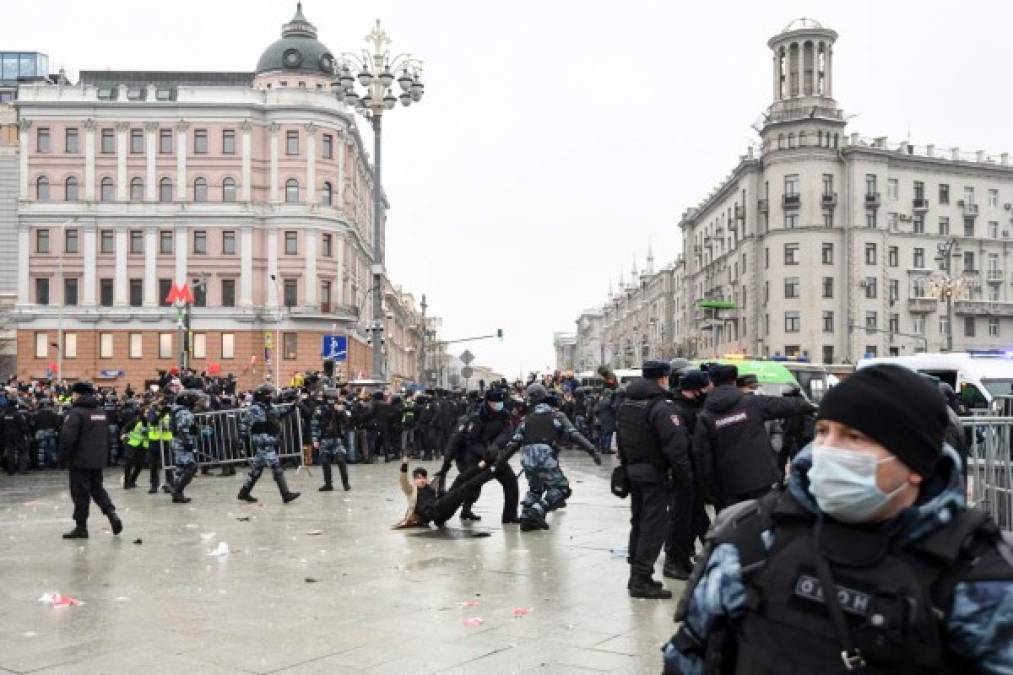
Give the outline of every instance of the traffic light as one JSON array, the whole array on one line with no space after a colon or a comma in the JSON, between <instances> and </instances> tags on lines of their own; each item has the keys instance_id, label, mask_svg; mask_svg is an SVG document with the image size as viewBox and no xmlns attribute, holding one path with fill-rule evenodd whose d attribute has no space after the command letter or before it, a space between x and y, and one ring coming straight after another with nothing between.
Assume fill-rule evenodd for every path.
<instances>
[{"instance_id":1,"label":"traffic light","mask_svg":"<svg viewBox=\"0 0 1013 675\"><path fill-rule=\"evenodd\" d=\"M503 339L503 329L497 329L497 338L501 340Z\"/></svg>"}]
</instances>

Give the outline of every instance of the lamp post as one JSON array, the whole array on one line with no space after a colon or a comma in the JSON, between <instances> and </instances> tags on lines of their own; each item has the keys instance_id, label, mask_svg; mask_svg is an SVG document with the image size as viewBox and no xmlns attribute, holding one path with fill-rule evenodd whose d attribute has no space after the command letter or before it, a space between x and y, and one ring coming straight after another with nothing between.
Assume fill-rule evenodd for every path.
<instances>
[{"instance_id":1,"label":"lamp post","mask_svg":"<svg viewBox=\"0 0 1013 675\"><path fill-rule=\"evenodd\" d=\"M63 315L66 304L66 299L64 295L66 291L66 286L63 275L63 263L64 255L60 255L58 259L58 276L61 286L61 302L58 308L58 339L57 343L58 357L58 365L57 370L58 378L58 382L62 384L65 380L63 371L64 343ZM65 238L66 226L77 223L77 218L60 223L60 242L56 245L65 247L66 243L66 236ZM24 261L26 265L28 261Z\"/></svg>"},{"instance_id":2,"label":"lamp post","mask_svg":"<svg viewBox=\"0 0 1013 675\"><path fill-rule=\"evenodd\" d=\"M364 49L361 54L343 53L332 89L338 99L350 105L372 125L374 139L373 178L373 263L372 267L373 285L373 319L370 327L372 348L372 378L379 380L384 379L384 360L381 348L383 328L383 286L382 282L384 255L382 217L383 209L383 195L381 179L381 157L382 119L384 112L392 110L399 100L405 107L421 100L425 88L420 78L422 63L408 54L391 55L387 47L391 41L378 19L373 29L365 39L372 51ZM396 80L401 90L400 95L395 95L392 85ZM356 80L362 93L356 93ZM353 76L353 69L359 72Z\"/></svg>"},{"instance_id":3,"label":"lamp post","mask_svg":"<svg viewBox=\"0 0 1013 675\"><path fill-rule=\"evenodd\" d=\"M280 387L279 381L280 377L280 356L281 352L280 337L280 325L282 317L282 308L284 300L283 291L279 279L273 273L270 277L275 286L276 290L277 310L275 320L275 337L271 356L274 363L274 387Z\"/></svg>"},{"instance_id":4,"label":"lamp post","mask_svg":"<svg viewBox=\"0 0 1013 675\"><path fill-rule=\"evenodd\" d=\"M946 351L951 352L953 348L953 298L962 294L966 287L964 279L952 277L952 261L953 249L956 243L955 239L951 238L937 244L937 255L935 259L939 264L939 270L945 273L940 277L930 280L928 291L934 298L945 300L946 304L947 327L946 334Z\"/></svg>"}]
</instances>

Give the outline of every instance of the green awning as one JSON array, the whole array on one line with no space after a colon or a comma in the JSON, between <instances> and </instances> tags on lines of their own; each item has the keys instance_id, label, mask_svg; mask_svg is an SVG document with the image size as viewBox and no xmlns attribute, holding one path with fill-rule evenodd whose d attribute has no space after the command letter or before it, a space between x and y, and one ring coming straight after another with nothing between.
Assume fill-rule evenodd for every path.
<instances>
[{"instance_id":1,"label":"green awning","mask_svg":"<svg viewBox=\"0 0 1013 675\"><path fill-rule=\"evenodd\" d=\"M724 309L731 310L738 309L738 307L733 301L719 300L707 300L703 301L698 301L696 306L703 308L716 309L720 310Z\"/></svg>"}]
</instances>

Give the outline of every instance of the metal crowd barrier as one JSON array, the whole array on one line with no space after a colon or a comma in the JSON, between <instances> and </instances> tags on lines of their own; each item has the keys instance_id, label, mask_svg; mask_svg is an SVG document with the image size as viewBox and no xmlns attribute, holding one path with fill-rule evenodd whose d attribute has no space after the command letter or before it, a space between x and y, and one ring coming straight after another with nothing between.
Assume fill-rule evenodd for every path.
<instances>
[{"instance_id":1,"label":"metal crowd barrier","mask_svg":"<svg viewBox=\"0 0 1013 675\"><path fill-rule=\"evenodd\" d=\"M1002 416L982 417L962 418L968 442L967 477L968 487L968 503L983 509L992 515L999 527L1006 531L1013 531L1013 464L1011 460L1011 440L1013 436L1013 417Z\"/></svg>"},{"instance_id":2,"label":"metal crowd barrier","mask_svg":"<svg viewBox=\"0 0 1013 675\"><path fill-rule=\"evenodd\" d=\"M240 430L240 418L246 409L240 408L195 414L199 431L195 455L200 466L236 464L246 463L253 454L249 435L243 435ZM304 463L302 423L300 413L296 410L280 419L281 428L278 457L283 461L295 458L300 464ZM163 466L168 469L175 466L170 442L160 442ZM292 407L293 403L276 406L282 410Z\"/></svg>"}]
</instances>

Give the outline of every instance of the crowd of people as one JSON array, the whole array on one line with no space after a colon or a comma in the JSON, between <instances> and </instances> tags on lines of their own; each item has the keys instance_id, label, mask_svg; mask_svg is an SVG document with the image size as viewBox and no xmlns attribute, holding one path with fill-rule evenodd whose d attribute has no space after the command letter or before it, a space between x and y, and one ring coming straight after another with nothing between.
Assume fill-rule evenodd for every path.
<instances>
[{"instance_id":1,"label":"crowd of people","mask_svg":"<svg viewBox=\"0 0 1013 675\"><path fill-rule=\"evenodd\" d=\"M675 616L680 628L663 648L665 674L819 672L1013 673L1013 549L986 513L965 506L965 440L951 400L938 382L894 365L864 368L830 390L817 408L796 390L777 396L759 395L757 379L724 362L692 366L678 361L643 363L642 375L623 386L603 367L600 386L581 384L569 372L482 384L480 391L408 390L394 393L353 389L323 371L300 376L284 389L266 385L238 392L234 379L171 370L145 391L99 392L91 384L11 383L0 395L0 431L8 472L69 465L75 525L65 538L86 538L89 503L94 500L118 535L125 527L101 481L108 466L122 465L124 488L133 488L146 464L153 494L159 492L164 460L172 459L162 487L176 504L190 501L183 491L199 469L234 474L238 458L251 466L237 498L251 503L257 479L269 467L285 504L299 497L285 481L285 458L323 466L323 491L335 490L331 467L337 463L342 488L351 490L348 463L398 460L407 512L395 528L442 526L459 511L461 520L481 520L473 508L487 482L498 481L503 491L502 524L519 524L521 532L549 529L548 514L566 505L572 490L560 463L560 448L575 445L600 465L602 453L618 453L611 492L631 501L628 592L632 598L669 599L673 594L652 576L664 549L663 576L686 582ZM517 453L528 490L523 497L509 460ZM235 425L208 426L209 412L235 417ZM408 462L443 457L437 472ZM206 442L224 429L235 429L224 439Z\"/></svg>"}]
</instances>

